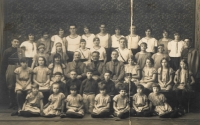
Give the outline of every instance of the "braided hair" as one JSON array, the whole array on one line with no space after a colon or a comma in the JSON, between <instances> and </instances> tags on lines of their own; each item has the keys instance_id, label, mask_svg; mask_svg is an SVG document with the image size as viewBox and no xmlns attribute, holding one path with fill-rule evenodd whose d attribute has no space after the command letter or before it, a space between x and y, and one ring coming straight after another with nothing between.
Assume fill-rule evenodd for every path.
<instances>
[{"instance_id":1,"label":"braided hair","mask_svg":"<svg viewBox=\"0 0 200 125\"><path fill-rule=\"evenodd\" d=\"M189 72L188 63L186 59L181 59L180 64L182 62L186 65L185 70L187 70L187 72L186 79L188 83L189 81ZM177 78L179 81L180 83L181 76L180 78L180 74L182 70L181 66L179 66L178 74Z\"/></svg>"},{"instance_id":2,"label":"braided hair","mask_svg":"<svg viewBox=\"0 0 200 125\"><path fill-rule=\"evenodd\" d=\"M165 79L169 79L170 74L169 73L170 69L169 62L167 58L162 58L160 62L161 66L160 78L162 81L162 77L163 69L162 62L164 59L167 63L167 77L166 75L167 78Z\"/></svg>"}]
</instances>

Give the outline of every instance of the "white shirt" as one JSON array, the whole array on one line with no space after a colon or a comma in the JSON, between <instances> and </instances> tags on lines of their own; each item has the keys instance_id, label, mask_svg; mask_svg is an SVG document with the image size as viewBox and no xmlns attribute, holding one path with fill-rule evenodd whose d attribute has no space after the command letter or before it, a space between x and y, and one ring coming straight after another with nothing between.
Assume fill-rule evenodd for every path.
<instances>
[{"instance_id":1,"label":"white shirt","mask_svg":"<svg viewBox=\"0 0 200 125\"><path fill-rule=\"evenodd\" d=\"M117 49L116 49L119 53L119 55L118 60L123 62L127 62L129 57L133 54L132 53L131 50L130 50L126 48L122 50L120 47ZM122 57L123 57L123 58L122 59ZM124 60L123 61L123 59L124 59Z\"/></svg>"},{"instance_id":2,"label":"white shirt","mask_svg":"<svg viewBox=\"0 0 200 125\"><path fill-rule=\"evenodd\" d=\"M105 47L103 48L108 48L108 44L109 40L108 42L109 38L109 34L107 33L106 35L102 36L98 34L97 35L97 36L100 40L100 46Z\"/></svg>"},{"instance_id":3,"label":"white shirt","mask_svg":"<svg viewBox=\"0 0 200 125\"><path fill-rule=\"evenodd\" d=\"M75 51L79 48L80 44L81 35L80 37L79 34L76 38L72 38L69 36L66 37L66 38L68 42L68 49L66 50L71 51Z\"/></svg>"},{"instance_id":4,"label":"white shirt","mask_svg":"<svg viewBox=\"0 0 200 125\"><path fill-rule=\"evenodd\" d=\"M102 47L98 49L97 50L92 47L91 50L90 48L91 53L95 51L98 51L100 53L100 57L99 60L104 60L105 59L103 55L107 54L106 53L105 49L106 48ZM92 58L92 57L91 56L91 58Z\"/></svg>"},{"instance_id":5,"label":"white shirt","mask_svg":"<svg viewBox=\"0 0 200 125\"><path fill-rule=\"evenodd\" d=\"M157 47L157 40L155 38L145 39L147 38L143 38L139 41L138 45L140 46L140 44L144 42L147 43L147 47L146 51L149 52L154 52L154 47Z\"/></svg>"},{"instance_id":6,"label":"white shirt","mask_svg":"<svg viewBox=\"0 0 200 125\"><path fill-rule=\"evenodd\" d=\"M169 42L168 45L168 50L170 50L169 56L172 57L180 57L181 55L182 49L183 51L184 42L182 41L176 42L173 40Z\"/></svg>"},{"instance_id":7,"label":"white shirt","mask_svg":"<svg viewBox=\"0 0 200 125\"><path fill-rule=\"evenodd\" d=\"M120 37L116 37L115 33L114 35L111 36L112 42L112 47L114 48L118 48L119 46L119 39L125 36L121 35Z\"/></svg>"},{"instance_id":8,"label":"white shirt","mask_svg":"<svg viewBox=\"0 0 200 125\"><path fill-rule=\"evenodd\" d=\"M20 45L20 47L24 46L25 48L25 57L28 57L33 58L37 53L37 47L35 42L25 41Z\"/></svg>"},{"instance_id":9,"label":"white shirt","mask_svg":"<svg viewBox=\"0 0 200 125\"><path fill-rule=\"evenodd\" d=\"M128 35L127 37L128 45L128 49L137 49L138 47L138 43L140 39L140 36L137 35L133 37L133 36Z\"/></svg>"},{"instance_id":10,"label":"white shirt","mask_svg":"<svg viewBox=\"0 0 200 125\"><path fill-rule=\"evenodd\" d=\"M82 35L82 40L83 38L86 42L86 47L88 48L92 48L93 46L93 40L95 36L94 34L90 34L90 36L86 37L88 36Z\"/></svg>"},{"instance_id":11,"label":"white shirt","mask_svg":"<svg viewBox=\"0 0 200 125\"><path fill-rule=\"evenodd\" d=\"M89 57L91 54L90 50L87 48L83 50L84 49L80 48L75 51L77 51L81 53L81 59L89 59Z\"/></svg>"},{"instance_id":12,"label":"white shirt","mask_svg":"<svg viewBox=\"0 0 200 125\"><path fill-rule=\"evenodd\" d=\"M56 43L61 43L62 45L62 51L66 53L66 48L64 44L64 40L67 40L63 37L64 38L59 37L61 36L55 35L51 37L51 41L55 42L54 43L53 47L52 48L51 53L56 53L56 45L55 47Z\"/></svg>"}]
</instances>

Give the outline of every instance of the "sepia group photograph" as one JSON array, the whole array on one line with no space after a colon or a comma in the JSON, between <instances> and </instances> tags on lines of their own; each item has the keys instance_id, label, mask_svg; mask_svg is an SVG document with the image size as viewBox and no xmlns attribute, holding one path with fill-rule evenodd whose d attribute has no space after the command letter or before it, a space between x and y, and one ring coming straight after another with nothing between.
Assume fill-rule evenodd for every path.
<instances>
[{"instance_id":1,"label":"sepia group photograph","mask_svg":"<svg viewBox=\"0 0 200 125\"><path fill-rule=\"evenodd\" d=\"M200 0L0 0L0 125L67 125L170 125L200 125Z\"/></svg>"}]
</instances>

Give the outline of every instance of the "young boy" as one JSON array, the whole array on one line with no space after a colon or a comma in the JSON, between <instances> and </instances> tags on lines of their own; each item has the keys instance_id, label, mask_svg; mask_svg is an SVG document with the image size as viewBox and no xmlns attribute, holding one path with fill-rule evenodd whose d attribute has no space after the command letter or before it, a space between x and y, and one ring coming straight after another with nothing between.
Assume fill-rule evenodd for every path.
<instances>
[{"instance_id":1,"label":"young boy","mask_svg":"<svg viewBox=\"0 0 200 125\"><path fill-rule=\"evenodd\" d=\"M67 81L66 84L67 88L66 93L67 95L70 94L70 90L69 89L70 87L75 85L77 88L77 94L81 94L80 93L79 91L81 86L81 82L78 78L77 80L77 74L75 70L71 70L70 73L70 77Z\"/></svg>"},{"instance_id":2,"label":"young boy","mask_svg":"<svg viewBox=\"0 0 200 125\"><path fill-rule=\"evenodd\" d=\"M152 55L152 59L154 60L154 66L158 71L158 68L162 67L161 66L161 61L164 57L165 58L169 60L169 56L168 55L164 53L164 44L159 44L158 47L158 52Z\"/></svg>"},{"instance_id":3,"label":"young boy","mask_svg":"<svg viewBox=\"0 0 200 125\"><path fill-rule=\"evenodd\" d=\"M86 47L86 43L85 39L81 39L80 42L80 49L79 47L76 51L80 52L81 54L81 59L80 59L82 63L83 61L86 65L91 62L90 57L91 54L89 49L87 48Z\"/></svg>"},{"instance_id":4,"label":"young boy","mask_svg":"<svg viewBox=\"0 0 200 125\"><path fill-rule=\"evenodd\" d=\"M67 111L66 113L66 117L77 118L82 118L84 116L83 105L83 99L81 95L79 94L77 94L77 87L75 85L71 85L73 86L70 86L70 95L68 95L66 99L65 99Z\"/></svg>"},{"instance_id":5,"label":"young boy","mask_svg":"<svg viewBox=\"0 0 200 125\"><path fill-rule=\"evenodd\" d=\"M91 117L95 118L99 118L108 117L110 114L110 101L111 101L110 97L107 93L106 90L105 85L103 85L99 87L100 93L101 94L98 94L95 98L95 102L93 112L91 113Z\"/></svg>"},{"instance_id":6,"label":"young boy","mask_svg":"<svg viewBox=\"0 0 200 125\"><path fill-rule=\"evenodd\" d=\"M128 64L128 58L129 58L133 55L131 51L132 50L127 49L126 46L127 42L126 38L123 37L119 39L119 45L120 45L118 49L116 49L119 53L119 55L118 60L123 62L124 64Z\"/></svg>"},{"instance_id":7,"label":"young boy","mask_svg":"<svg viewBox=\"0 0 200 125\"><path fill-rule=\"evenodd\" d=\"M125 86L127 93L128 96L133 96L136 92L136 85L131 81L132 77L132 74L130 73L126 73L125 75L125 79L124 83L120 83L116 84L116 87L118 90L119 86Z\"/></svg>"},{"instance_id":8,"label":"young boy","mask_svg":"<svg viewBox=\"0 0 200 125\"><path fill-rule=\"evenodd\" d=\"M140 36L136 34L136 26L132 26L132 28L131 30L131 26L129 31L131 32L130 33L127 37L126 35L126 38L128 42L128 49L132 49L131 50L134 56L139 50L138 43L140 39ZM130 31L132 30L132 32Z\"/></svg>"},{"instance_id":9,"label":"young boy","mask_svg":"<svg viewBox=\"0 0 200 125\"><path fill-rule=\"evenodd\" d=\"M139 68L143 69L146 63L146 59L149 57L151 57L151 53L150 53L146 51L147 47L147 44L143 42L143 43L140 44L140 47L141 51L137 53L136 53L135 57L137 61L137 64L141 67Z\"/></svg>"},{"instance_id":10,"label":"young boy","mask_svg":"<svg viewBox=\"0 0 200 125\"><path fill-rule=\"evenodd\" d=\"M149 110L148 100L147 96L143 93L144 87L142 85L138 85L137 88L137 92L133 97L133 103L132 101L133 108L131 110L131 115L134 116L141 117L145 116L146 117L151 116L151 112Z\"/></svg>"},{"instance_id":11,"label":"young boy","mask_svg":"<svg viewBox=\"0 0 200 125\"><path fill-rule=\"evenodd\" d=\"M177 71L179 68L180 59L182 50L183 50L184 42L180 40L180 35L177 31L174 35L174 40L173 40L168 43L168 48L169 54L171 61L170 59L170 64L171 68L175 71Z\"/></svg>"},{"instance_id":12,"label":"young boy","mask_svg":"<svg viewBox=\"0 0 200 125\"><path fill-rule=\"evenodd\" d=\"M98 90L98 85L96 80L92 79L92 76L93 74L91 70L88 70L86 73L87 79L84 80L81 85L80 93L83 97L84 106L86 114L87 113L91 113L94 107L94 103L95 95L97 94Z\"/></svg>"},{"instance_id":13,"label":"young boy","mask_svg":"<svg viewBox=\"0 0 200 125\"><path fill-rule=\"evenodd\" d=\"M55 74L54 72L55 82L50 82L50 86L52 87L52 84L55 83L59 84L60 88L60 92L62 92L65 96L69 93L67 93L67 88L66 84L61 81L62 77L62 73L58 72L56 72Z\"/></svg>"},{"instance_id":14,"label":"young boy","mask_svg":"<svg viewBox=\"0 0 200 125\"><path fill-rule=\"evenodd\" d=\"M127 97L126 92L127 94L125 86L120 86L119 89L119 94L114 97L113 100L114 116L118 117L117 118L116 120L119 120L124 118L128 118L129 116L129 108L130 110L128 95Z\"/></svg>"}]
</instances>

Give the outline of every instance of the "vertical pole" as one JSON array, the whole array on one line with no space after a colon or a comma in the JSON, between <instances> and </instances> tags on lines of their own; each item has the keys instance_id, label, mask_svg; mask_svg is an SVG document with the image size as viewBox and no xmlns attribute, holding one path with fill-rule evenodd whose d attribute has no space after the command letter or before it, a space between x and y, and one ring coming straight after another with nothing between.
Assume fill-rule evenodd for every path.
<instances>
[{"instance_id":1,"label":"vertical pole","mask_svg":"<svg viewBox=\"0 0 200 125\"><path fill-rule=\"evenodd\" d=\"M4 45L2 44L4 43L3 40L3 34L4 20L4 0L0 0L0 20L1 18L0 25L0 61L1 63L2 54Z\"/></svg>"},{"instance_id":2,"label":"vertical pole","mask_svg":"<svg viewBox=\"0 0 200 125\"><path fill-rule=\"evenodd\" d=\"M196 0L195 13L195 47L198 51L199 50L200 53L200 42L199 44L200 40L200 0Z\"/></svg>"}]
</instances>

